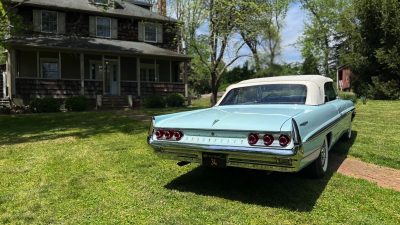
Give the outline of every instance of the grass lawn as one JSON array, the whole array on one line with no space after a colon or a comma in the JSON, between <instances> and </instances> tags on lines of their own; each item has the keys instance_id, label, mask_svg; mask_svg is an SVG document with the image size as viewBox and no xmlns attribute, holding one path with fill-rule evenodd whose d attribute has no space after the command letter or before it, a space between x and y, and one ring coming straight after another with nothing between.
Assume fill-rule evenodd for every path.
<instances>
[{"instance_id":1,"label":"grass lawn","mask_svg":"<svg viewBox=\"0 0 400 225\"><path fill-rule=\"evenodd\" d=\"M90 112L86 113L67 113L34 115L0 116L0 223L60 223L77 224L88 223L117 224L121 223L158 224L330 224L397 224L400 219L400 192L384 189L366 181L349 178L333 172L323 180L312 180L299 175L282 174L274 173L270 175L264 172L238 169L216 170L200 168L194 165L179 168L174 162L161 160L154 155L146 143L147 124L137 122L105 112ZM349 153L366 160L371 158L367 151L372 153L374 149L369 147L364 152L362 148L369 145L357 142L370 141L371 137L383 137L383 132L395 123L384 116L373 116L375 105L377 113L383 113L382 106L389 110L389 103L370 101L366 110L363 105L358 105L358 116L354 127L357 131L357 138ZM393 163L399 158L398 153L387 156ZM386 126L376 126L381 120L391 122ZM369 123L362 118L370 119L375 128L366 128ZM393 129L389 130L395 139L399 133ZM393 151L398 150L395 145L390 145ZM382 132L372 132L378 129Z\"/></svg>"},{"instance_id":2,"label":"grass lawn","mask_svg":"<svg viewBox=\"0 0 400 225\"><path fill-rule=\"evenodd\" d=\"M384 166L400 169L400 101L369 101L365 106L361 103L357 104L356 109L357 114L353 126L354 133L356 137L353 145L350 147L349 154L364 161ZM339 143L335 148L339 153L346 148L347 143Z\"/></svg>"}]
</instances>

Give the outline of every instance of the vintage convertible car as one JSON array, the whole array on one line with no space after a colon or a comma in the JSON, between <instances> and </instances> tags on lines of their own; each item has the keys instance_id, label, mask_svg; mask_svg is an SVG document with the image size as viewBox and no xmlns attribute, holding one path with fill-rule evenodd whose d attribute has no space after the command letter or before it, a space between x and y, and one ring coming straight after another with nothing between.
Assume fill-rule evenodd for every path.
<instances>
[{"instance_id":1,"label":"vintage convertible car","mask_svg":"<svg viewBox=\"0 0 400 225\"><path fill-rule=\"evenodd\" d=\"M300 75L246 80L230 86L219 102L212 108L159 116L153 118L148 138L148 142L159 156L179 161L178 165L185 165L190 162L199 163L205 166L220 167L228 166L285 172L297 172L307 167L314 177L321 177L326 173L328 164L328 153L331 148L344 134L346 138L351 138L351 126L355 113L354 104L350 101L339 99L333 85L332 79L316 75Z\"/></svg>"}]
</instances>

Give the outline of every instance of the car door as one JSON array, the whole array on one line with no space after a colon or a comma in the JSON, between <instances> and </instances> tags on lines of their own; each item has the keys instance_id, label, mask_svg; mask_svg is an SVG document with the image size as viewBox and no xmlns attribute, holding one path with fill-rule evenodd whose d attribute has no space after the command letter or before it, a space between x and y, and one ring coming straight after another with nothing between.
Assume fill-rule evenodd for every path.
<instances>
[{"instance_id":1,"label":"car door","mask_svg":"<svg viewBox=\"0 0 400 225\"><path fill-rule=\"evenodd\" d=\"M340 134L341 135L344 128L343 124L342 124L340 119L342 115L344 108L341 100L337 98L337 93L335 89L334 90L333 82L327 82L324 84L325 104L333 106L333 107L336 111L338 120L332 128L332 134L333 134L332 138L332 143L335 143L338 138L340 138Z\"/></svg>"}]
</instances>

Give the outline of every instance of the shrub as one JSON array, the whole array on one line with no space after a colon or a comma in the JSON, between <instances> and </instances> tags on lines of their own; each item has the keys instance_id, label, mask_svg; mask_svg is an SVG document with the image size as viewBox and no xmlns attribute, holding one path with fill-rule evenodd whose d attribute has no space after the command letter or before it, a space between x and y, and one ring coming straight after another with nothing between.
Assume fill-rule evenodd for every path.
<instances>
[{"instance_id":1,"label":"shrub","mask_svg":"<svg viewBox=\"0 0 400 225\"><path fill-rule=\"evenodd\" d=\"M62 101L58 99L50 98L43 98L41 99L37 98L39 99L34 99L30 104L30 109L34 112L41 113L60 112L60 108L62 104Z\"/></svg>"},{"instance_id":2,"label":"shrub","mask_svg":"<svg viewBox=\"0 0 400 225\"><path fill-rule=\"evenodd\" d=\"M166 97L166 103L168 107L180 107L184 105L185 101L185 99L183 95L175 93L176 94L171 94Z\"/></svg>"},{"instance_id":3,"label":"shrub","mask_svg":"<svg viewBox=\"0 0 400 225\"><path fill-rule=\"evenodd\" d=\"M355 93L351 92L340 92L339 95L340 98L346 100L350 100L354 103L357 103L357 97Z\"/></svg>"},{"instance_id":4,"label":"shrub","mask_svg":"<svg viewBox=\"0 0 400 225\"><path fill-rule=\"evenodd\" d=\"M83 96L78 96L76 97L71 97L66 99L65 104L65 108L69 111L83 111L87 110L88 106L87 98Z\"/></svg>"},{"instance_id":5,"label":"shrub","mask_svg":"<svg viewBox=\"0 0 400 225\"><path fill-rule=\"evenodd\" d=\"M396 80L382 81L377 77L372 77L372 86L370 83L368 90L368 94L370 98L378 100L396 100L400 99L400 92L398 86L399 88L400 83Z\"/></svg>"},{"instance_id":6,"label":"shrub","mask_svg":"<svg viewBox=\"0 0 400 225\"><path fill-rule=\"evenodd\" d=\"M166 104L164 98L160 96L149 96L144 99L144 106L147 108L164 108Z\"/></svg>"}]
</instances>

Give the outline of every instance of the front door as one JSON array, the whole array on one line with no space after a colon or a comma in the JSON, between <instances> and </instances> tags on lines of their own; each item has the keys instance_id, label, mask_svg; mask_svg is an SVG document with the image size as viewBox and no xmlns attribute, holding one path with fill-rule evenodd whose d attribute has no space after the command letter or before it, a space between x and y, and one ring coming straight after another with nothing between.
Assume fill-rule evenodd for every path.
<instances>
[{"instance_id":1,"label":"front door","mask_svg":"<svg viewBox=\"0 0 400 225\"><path fill-rule=\"evenodd\" d=\"M119 93L119 74L118 61L114 60L106 60L105 63L105 77L104 81L105 85L105 94L112 95L118 95Z\"/></svg>"}]
</instances>

